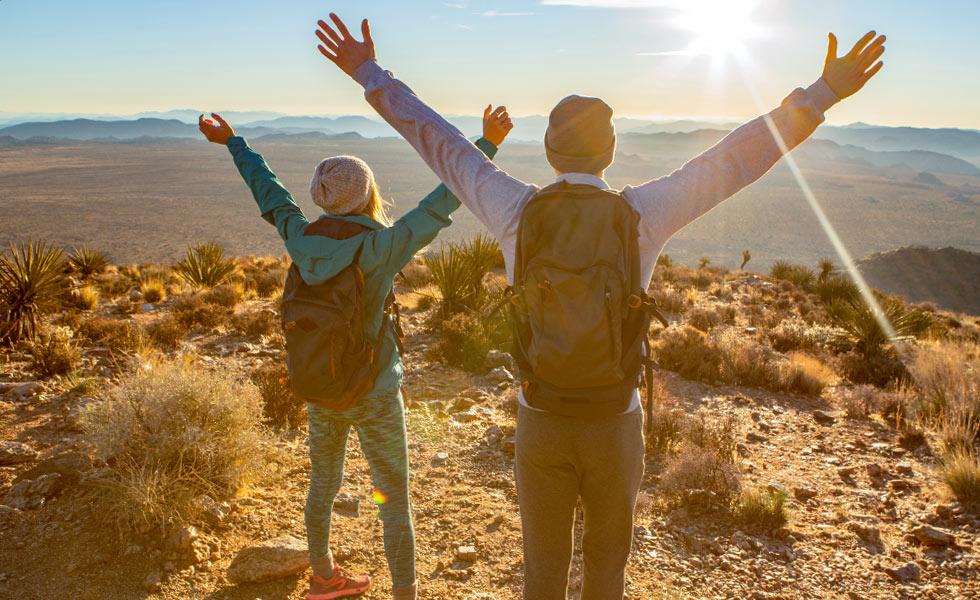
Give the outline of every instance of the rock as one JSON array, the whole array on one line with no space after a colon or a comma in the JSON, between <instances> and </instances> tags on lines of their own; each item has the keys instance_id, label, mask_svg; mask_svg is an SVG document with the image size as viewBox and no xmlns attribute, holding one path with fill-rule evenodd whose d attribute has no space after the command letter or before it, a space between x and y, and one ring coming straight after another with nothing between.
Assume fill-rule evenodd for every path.
<instances>
[{"instance_id":1,"label":"rock","mask_svg":"<svg viewBox=\"0 0 980 600\"><path fill-rule=\"evenodd\" d=\"M150 592L159 591L161 587L161 582L164 574L158 569L154 569L148 573L143 580L142 585L143 589Z\"/></svg>"},{"instance_id":2,"label":"rock","mask_svg":"<svg viewBox=\"0 0 980 600\"><path fill-rule=\"evenodd\" d=\"M455 400L450 410L457 412L460 411L465 411L470 409L476 404L474 400L470 398L466 397L459 397L455 399Z\"/></svg>"},{"instance_id":3,"label":"rock","mask_svg":"<svg viewBox=\"0 0 980 600\"><path fill-rule=\"evenodd\" d=\"M226 517L227 510L231 507L225 503L224 505L218 503L210 496L204 495L198 501L202 509L202 515L206 523L212 527L216 526L222 522Z\"/></svg>"},{"instance_id":4,"label":"rock","mask_svg":"<svg viewBox=\"0 0 980 600\"><path fill-rule=\"evenodd\" d=\"M837 469L837 473L840 478L846 480L852 478L858 468L854 466L846 466L844 467L840 467Z\"/></svg>"},{"instance_id":5,"label":"rock","mask_svg":"<svg viewBox=\"0 0 980 600\"><path fill-rule=\"evenodd\" d=\"M11 520L22 515L24 513L20 510L0 503L0 520Z\"/></svg>"},{"instance_id":6,"label":"rock","mask_svg":"<svg viewBox=\"0 0 980 600\"><path fill-rule=\"evenodd\" d=\"M502 383L510 383L514 381L514 377L506 367L500 366L491 370L489 374L485 377L492 385L498 385Z\"/></svg>"},{"instance_id":7,"label":"rock","mask_svg":"<svg viewBox=\"0 0 980 600\"><path fill-rule=\"evenodd\" d=\"M768 438L764 436L753 431L750 431L746 436L746 440L750 442L768 442Z\"/></svg>"},{"instance_id":8,"label":"rock","mask_svg":"<svg viewBox=\"0 0 980 600\"><path fill-rule=\"evenodd\" d=\"M461 423L468 423L473 421L478 418L478 414L471 410L466 410L458 413L453 416L454 420Z\"/></svg>"},{"instance_id":9,"label":"rock","mask_svg":"<svg viewBox=\"0 0 980 600\"><path fill-rule=\"evenodd\" d=\"M905 477L909 477L913 476L913 469L911 465L905 464L898 464L895 468L896 472L900 475Z\"/></svg>"},{"instance_id":10,"label":"rock","mask_svg":"<svg viewBox=\"0 0 980 600\"><path fill-rule=\"evenodd\" d=\"M937 504L934 509L934 512L937 517L942 520L947 520L953 518L953 506L941 504Z\"/></svg>"},{"instance_id":11,"label":"rock","mask_svg":"<svg viewBox=\"0 0 980 600\"><path fill-rule=\"evenodd\" d=\"M349 494L344 493L336 495L334 502L334 510L338 512L347 513L351 514L355 517L359 516L360 497Z\"/></svg>"},{"instance_id":12,"label":"rock","mask_svg":"<svg viewBox=\"0 0 980 600\"><path fill-rule=\"evenodd\" d=\"M153 304L149 303L143 303L141 306L141 312L145 312L144 313L153 311L155 307Z\"/></svg>"},{"instance_id":13,"label":"rock","mask_svg":"<svg viewBox=\"0 0 980 600\"><path fill-rule=\"evenodd\" d=\"M14 397L22 399L34 396L40 394L43 390L43 384L35 381L33 382L27 382L19 384L11 389L10 392Z\"/></svg>"},{"instance_id":14,"label":"rock","mask_svg":"<svg viewBox=\"0 0 980 600\"><path fill-rule=\"evenodd\" d=\"M921 569L916 563L912 562L898 568L884 568L885 572L895 581L903 583L911 581L918 581L921 576Z\"/></svg>"},{"instance_id":15,"label":"rock","mask_svg":"<svg viewBox=\"0 0 980 600\"><path fill-rule=\"evenodd\" d=\"M430 462L431 466L435 468L439 468L444 466L447 464L449 456L448 453L442 452L437 452L432 458Z\"/></svg>"},{"instance_id":16,"label":"rock","mask_svg":"<svg viewBox=\"0 0 980 600\"><path fill-rule=\"evenodd\" d=\"M192 564L198 564L207 561L210 557L210 547L206 540L202 539L199 531L196 527L188 525L179 527L170 534L167 541L167 551L175 555L178 560Z\"/></svg>"},{"instance_id":17,"label":"rock","mask_svg":"<svg viewBox=\"0 0 980 600\"><path fill-rule=\"evenodd\" d=\"M25 480L13 486L7 496L5 502L10 507L22 510L33 509L41 506L60 491L64 486L63 477L57 473L51 473L32 480Z\"/></svg>"},{"instance_id":18,"label":"rock","mask_svg":"<svg viewBox=\"0 0 980 600\"><path fill-rule=\"evenodd\" d=\"M474 562L478 559L478 555L476 550L474 546L460 546L457 551L457 559L461 562Z\"/></svg>"},{"instance_id":19,"label":"rock","mask_svg":"<svg viewBox=\"0 0 980 600\"><path fill-rule=\"evenodd\" d=\"M793 488L794 495L797 500L804 501L810 500L818 495L817 491L810 488L800 486Z\"/></svg>"},{"instance_id":20,"label":"rock","mask_svg":"<svg viewBox=\"0 0 980 600\"><path fill-rule=\"evenodd\" d=\"M887 473L886 469L879 465L875 463L871 463L866 465L866 469L869 477L878 479L886 477Z\"/></svg>"},{"instance_id":21,"label":"rock","mask_svg":"<svg viewBox=\"0 0 980 600\"><path fill-rule=\"evenodd\" d=\"M489 369L493 370L499 367L504 367L511 373L517 372L517 367L516 362L509 353L496 350L490 350L487 355L485 362L485 366Z\"/></svg>"},{"instance_id":22,"label":"rock","mask_svg":"<svg viewBox=\"0 0 980 600\"><path fill-rule=\"evenodd\" d=\"M516 449L516 441L514 436L510 436L503 440L501 445L501 449L507 454L512 456L515 455Z\"/></svg>"},{"instance_id":23,"label":"rock","mask_svg":"<svg viewBox=\"0 0 980 600\"><path fill-rule=\"evenodd\" d=\"M911 534L915 536L923 545L933 547L956 547L956 539L954 535L946 531L926 525L922 525L912 530Z\"/></svg>"},{"instance_id":24,"label":"rock","mask_svg":"<svg viewBox=\"0 0 980 600\"><path fill-rule=\"evenodd\" d=\"M70 408L66 417L66 423L69 428L78 428L82 416L88 409L88 407L95 403L97 399L90 396L79 398L79 401Z\"/></svg>"},{"instance_id":25,"label":"rock","mask_svg":"<svg viewBox=\"0 0 980 600\"><path fill-rule=\"evenodd\" d=\"M37 459L39 454L29 446L23 443L8 441L0 442L0 466L12 465L32 461Z\"/></svg>"},{"instance_id":26,"label":"rock","mask_svg":"<svg viewBox=\"0 0 980 600\"><path fill-rule=\"evenodd\" d=\"M486 429L484 433L484 438L489 445L495 445L499 443L503 437L503 430L497 425L492 425Z\"/></svg>"},{"instance_id":27,"label":"rock","mask_svg":"<svg viewBox=\"0 0 980 600\"><path fill-rule=\"evenodd\" d=\"M855 533L861 540L870 545L877 547L881 545L881 539L880 532L876 527L866 526L856 522L850 522L848 525L848 529Z\"/></svg>"},{"instance_id":28,"label":"rock","mask_svg":"<svg viewBox=\"0 0 980 600\"><path fill-rule=\"evenodd\" d=\"M903 479L895 479L888 482L891 488L896 491L909 491L913 490L918 487L916 483L909 480Z\"/></svg>"},{"instance_id":29,"label":"rock","mask_svg":"<svg viewBox=\"0 0 980 600\"><path fill-rule=\"evenodd\" d=\"M831 425L836 422L836 418L820 410L817 410L812 413L813 418L818 424L825 425Z\"/></svg>"},{"instance_id":30,"label":"rock","mask_svg":"<svg viewBox=\"0 0 980 600\"><path fill-rule=\"evenodd\" d=\"M280 578L300 572L309 567L309 557L306 543L289 535L284 535L241 550L232 561L227 570L227 577L232 583L259 582Z\"/></svg>"}]
</instances>

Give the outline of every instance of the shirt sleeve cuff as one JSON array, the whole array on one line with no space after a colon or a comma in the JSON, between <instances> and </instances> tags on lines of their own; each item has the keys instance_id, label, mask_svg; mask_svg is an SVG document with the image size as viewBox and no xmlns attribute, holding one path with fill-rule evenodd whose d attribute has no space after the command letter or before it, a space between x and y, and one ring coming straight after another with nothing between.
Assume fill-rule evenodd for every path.
<instances>
[{"instance_id":1,"label":"shirt sleeve cuff","mask_svg":"<svg viewBox=\"0 0 980 600\"><path fill-rule=\"evenodd\" d=\"M494 157L498 149L498 147L491 142L482 137L480 137L474 144L486 155L491 159Z\"/></svg>"},{"instance_id":2,"label":"shirt sleeve cuff","mask_svg":"<svg viewBox=\"0 0 980 600\"><path fill-rule=\"evenodd\" d=\"M367 88L372 79L380 75L387 75L385 71L381 68L376 59L369 59L360 65L355 71L352 78L363 87Z\"/></svg>"},{"instance_id":3,"label":"shirt sleeve cuff","mask_svg":"<svg viewBox=\"0 0 980 600\"><path fill-rule=\"evenodd\" d=\"M234 155L239 151L248 149L248 145L244 137L240 136L234 136L227 139L226 145L229 151Z\"/></svg>"},{"instance_id":4,"label":"shirt sleeve cuff","mask_svg":"<svg viewBox=\"0 0 980 600\"><path fill-rule=\"evenodd\" d=\"M808 97L812 104L822 112L825 112L840 100L827 83L821 78L819 78L805 90Z\"/></svg>"}]
</instances>

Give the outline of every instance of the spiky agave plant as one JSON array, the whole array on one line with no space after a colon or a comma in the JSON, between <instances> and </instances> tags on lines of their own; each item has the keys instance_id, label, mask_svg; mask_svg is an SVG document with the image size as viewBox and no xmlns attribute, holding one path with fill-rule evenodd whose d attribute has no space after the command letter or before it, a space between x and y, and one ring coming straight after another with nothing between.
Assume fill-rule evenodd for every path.
<instances>
[{"instance_id":1,"label":"spiky agave plant","mask_svg":"<svg viewBox=\"0 0 980 600\"><path fill-rule=\"evenodd\" d=\"M485 275L494 268L503 268L504 262L502 252L496 239L489 235L481 233L460 244L473 263L473 276L475 285L479 285Z\"/></svg>"},{"instance_id":2,"label":"spiky agave plant","mask_svg":"<svg viewBox=\"0 0 980 600\"><path fill-rule=\"evenodd\" d=\"M902 301L889 297L879 298L881 314L859 299L853 300L834 300L827 307L827 311L833 323L845 332L845 337L852 341L863 355L868 358L882 355L891 340L880 324L879 317L884 317L891 325L897 337L906 338L920 335L932 328L933 322L931 316L921 310L908 308Z\"/></svg>"},{"instance_id":3,"label":"spiky agave plant","mask_svg":"<svg viewBox=\"0 0 980 600\"><path fill-rule=\"evenodd\" d=\"M238 271L238 265L234 258L226 259L223 247L216 242L212 241L188 248L185 258L174 266L174 271L183 279L192 286L204 288L213 288L229 280Z\"/></svg>"},{"instance_id":4,"label":"spiky agave plant","mask_svg":"<svg viewBox=\"0 0 980 600\"><path fill-rule=\"evenodd\" d=\"M109 259L107 255L100 250L85 246L87 247L77 247L73 249L72 254L68 257L68 261L72 268L81 275L82 279L87 279L93 275L100 273L109 265Z\"/></svg>"},{"instance_id":5,"label":"spiky agave plant","mask_svg":"<svg viewBox=\"0 0 980 600\"><path fill-rule=\"evenodd\" d=\"M445 315L459 310L465 300L474 293L474 278L472 258L460 245L442 243L438 253L425 254L424 261L430 272L441 297L441 307Z\"/></svg>"},{"instance_id":6,"label":"spiky agave plant","mask_svg":"<svg viewBox=\"0 0 980 600\"><path fill-rule=\"evenodd\" d=\"M0 256L0 341L13 343L23 339L34 340L37 336L40 314L60 306L69 286L63 270L64 254L62 250L42 241L31 240L16 247L11 243L9 250Z\"/></svg>"}]
</instances>

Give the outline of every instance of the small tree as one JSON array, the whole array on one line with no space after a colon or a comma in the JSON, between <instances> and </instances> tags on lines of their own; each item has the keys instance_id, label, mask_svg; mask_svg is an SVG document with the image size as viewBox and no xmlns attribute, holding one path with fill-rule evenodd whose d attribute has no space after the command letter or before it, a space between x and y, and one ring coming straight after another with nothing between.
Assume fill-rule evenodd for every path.
<instances>
[{"instance_id":1,"label":"small tree","mask_svg":"<svg viewBox=\"0 0 980 600\"><path fill-rule=\"evenodd\" d=\"M744 270L745 265L750 261L751 257L750 250L746 249L742 251L742 262L738 270Z\"/></svg>"},{"instance_id":2,"label":"small tree","mask_svg":"<svg viewBox=\"0 0 980 600\"><path fill-rule=\"evenodd\" d=\"M706 256L703 256L699 258L699 269L703 269L707 267L711 262L710 258Z\"/></svg>"}]
</instances>

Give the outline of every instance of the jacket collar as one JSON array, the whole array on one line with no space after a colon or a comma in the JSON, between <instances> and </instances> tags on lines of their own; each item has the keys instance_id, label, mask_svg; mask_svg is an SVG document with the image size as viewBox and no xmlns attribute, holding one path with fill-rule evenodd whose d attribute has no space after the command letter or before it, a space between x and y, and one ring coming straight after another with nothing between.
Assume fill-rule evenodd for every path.
<instances>
[{"instance_id":1,"label":"jacket collar","mask_svg":"<svg viewBox=\"0 0 980 600\"><path fill-rule=\"evenodd\" d=\"M564 173L557 177L557 181L564 181L573 185L588 185L602 189L610 189L610 187L605 180L595 175L582 173Z\"/></svg>"}]
</instances>

